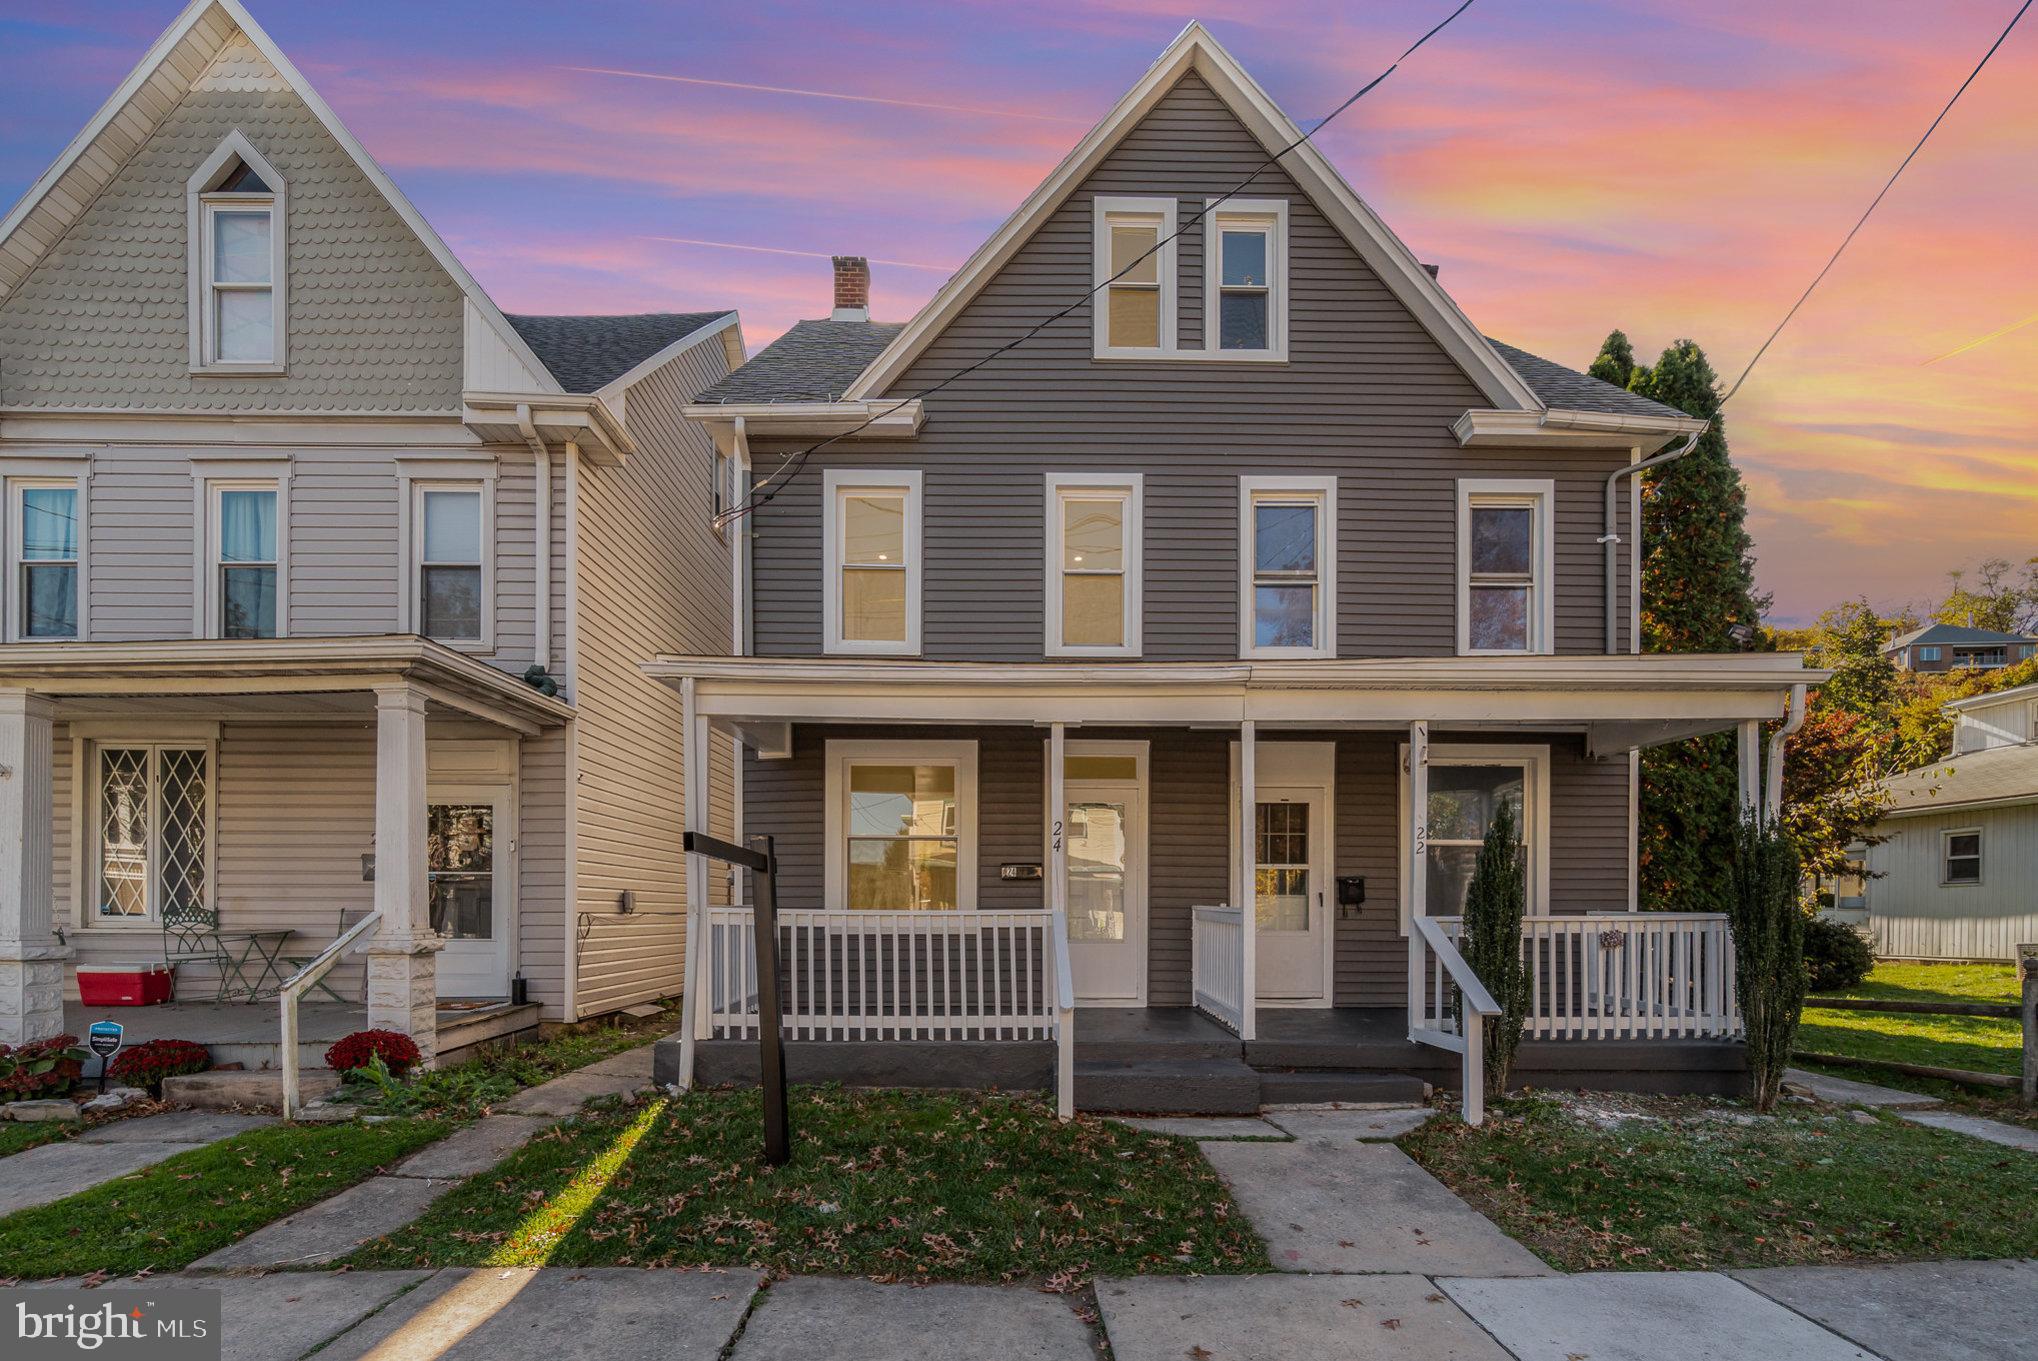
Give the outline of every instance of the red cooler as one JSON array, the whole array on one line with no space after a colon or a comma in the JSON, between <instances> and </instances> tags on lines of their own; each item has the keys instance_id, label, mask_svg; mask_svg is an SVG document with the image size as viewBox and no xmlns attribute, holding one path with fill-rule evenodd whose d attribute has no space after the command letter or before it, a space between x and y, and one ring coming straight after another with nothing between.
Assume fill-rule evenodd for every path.
<instances>
[{"instance_id":1,"label":"red cooler","mask_svg":"<svg viewBox=\"0 0 2038 1361\"><path fill-rule=\"evenodd\" d=\"M172 973L165 964L140 964L79 965L76 972L81 1001L87 1007L140 1006L167 1003L172 996Z\"/></svg>"}]
</instances>

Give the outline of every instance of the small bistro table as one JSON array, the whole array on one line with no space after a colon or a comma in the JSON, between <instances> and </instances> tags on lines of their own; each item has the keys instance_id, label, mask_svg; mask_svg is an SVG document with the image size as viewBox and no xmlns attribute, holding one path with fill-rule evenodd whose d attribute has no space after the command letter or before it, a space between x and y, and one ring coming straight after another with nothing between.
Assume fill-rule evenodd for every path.
<instances>
[{"instance_id":1,"label":"small bistro table","mask_svg":"<svg viewBox=\"0 0 2038 1361\"><path fill-rule=\"evenodd\" d=\"M232 984L224 990L231 996L240 996L250 1005L263 998L262 988L272 980L280 987L286 976L281 952L286 942L296 933L287 927L278 929L218 932L217 937L225 967L231 972Z\"/></svg>"}]
</instances>

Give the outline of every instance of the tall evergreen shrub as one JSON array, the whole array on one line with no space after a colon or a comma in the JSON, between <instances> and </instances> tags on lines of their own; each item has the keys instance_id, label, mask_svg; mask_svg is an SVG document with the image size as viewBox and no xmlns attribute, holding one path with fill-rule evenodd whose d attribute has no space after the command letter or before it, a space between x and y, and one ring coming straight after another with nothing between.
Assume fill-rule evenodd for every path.
<instances>
[{"instance_id":1,"label":"tall evergreen shrub","mask_svg":"<svg viewBox=\"0 0 2038 1361\"><path fill-rule=\"evenodd\" d=\"M1484 1079L1489 1096L1504 1096L1524 1024L1530 997L1530 975L1523 959L1522 936L1526 905L1525 865L1513 806L1503 801L1496 811L1479 852L1465 900L1463 942L1465 959L1502 1008L1501 1015L1485 1018Z\"/></svg>"},{"instance_id":2,"label":"tall evergreen shrub","mask_svg":"<svg viewBox=\"0 0 2038 1361\"><path fill-rule=\"evenodd\" d=\"M1761 826L1751 811L1743 814L1735 833L1729 906L1735 956L1737 994L1745 1030L1751 1094L1758 1111L1767 1112L1774 1108L1789 1061L1808 984L1805 951L1807 917L1799 901L1800 863L1794 844L1779 828Z\"/></svg>"}]
</instances>

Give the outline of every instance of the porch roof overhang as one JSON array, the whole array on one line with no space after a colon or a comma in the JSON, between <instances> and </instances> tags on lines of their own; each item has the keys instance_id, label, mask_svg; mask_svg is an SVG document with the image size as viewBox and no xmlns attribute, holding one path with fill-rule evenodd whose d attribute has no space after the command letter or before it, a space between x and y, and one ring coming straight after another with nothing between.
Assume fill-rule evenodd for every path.
<instances>
[{"instance_id":1,"label":"porch roof overhang","mask_svg":"<svg viewBox=\"0 0 2038 1361\"><path fill-rule=\"evenodd\" d=\"M373 717L375 689L404 683L420 691L435 710L485 722L530 736L568 722L576 712L569 703L539 693L509 673L445 645L412 635L374 635L299 639L41 643L0 645L0 688L23 689L57 702L61 716L84 717L115 713L141 699L191 718L209 712L228 716L315 712Z\"/></svg>"},{"instance_id":2,"label":"porch roof overhang","mask_svg":"<svg viewBox=\"0 0 2038 1361\"><path fill-rule=\"evenodd\" d=\"M1393 728L1418 720L1451 727L1580 732L1598 755L1620 752L1784 715L1793 687L1821 682L1828 673L1804 668L1798 653L1705 655L1466 657L1200 663L952 663L900 660L752 658L665 655L643 665L646 673L677 687L692 679L697 714L761 736L766 725L799 722L1228 726L1250 719L1263 728ZM759 745L778 748L778 739L766 735Z\"/></svg>"},{"instance_id":3,"label":"porch roof overhang","mask_svg":"<svg viewBox=\"0 0 2038 1361\"><path fill-rule=\"evenodd\" d=\"M463 395L463 421L485 443L518 444L526 441L521 422L527 415L538 436L548 443L575 443L595 466L620 466L636 449L623 423L605 399L597 395L541 394L468 390Z\"/></svg>"}]
</instances>

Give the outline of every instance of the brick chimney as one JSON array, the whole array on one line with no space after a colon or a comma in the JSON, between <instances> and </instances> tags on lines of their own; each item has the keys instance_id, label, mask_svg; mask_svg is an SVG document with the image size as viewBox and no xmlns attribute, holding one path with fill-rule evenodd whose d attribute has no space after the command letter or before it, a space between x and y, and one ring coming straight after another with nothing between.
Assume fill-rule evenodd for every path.
<instances>
[{"instance_id":1,"label":"brick chimney","mask_svg":"<svg viewBox=\"0 0 2038 1361\"><path fill-rule=\"evenodd\" d=\"M870 321L869 299L870 295L869 265L867 258L856 256L833 256L834 302L831 320Z\"/></svg>"}]
</instances>

